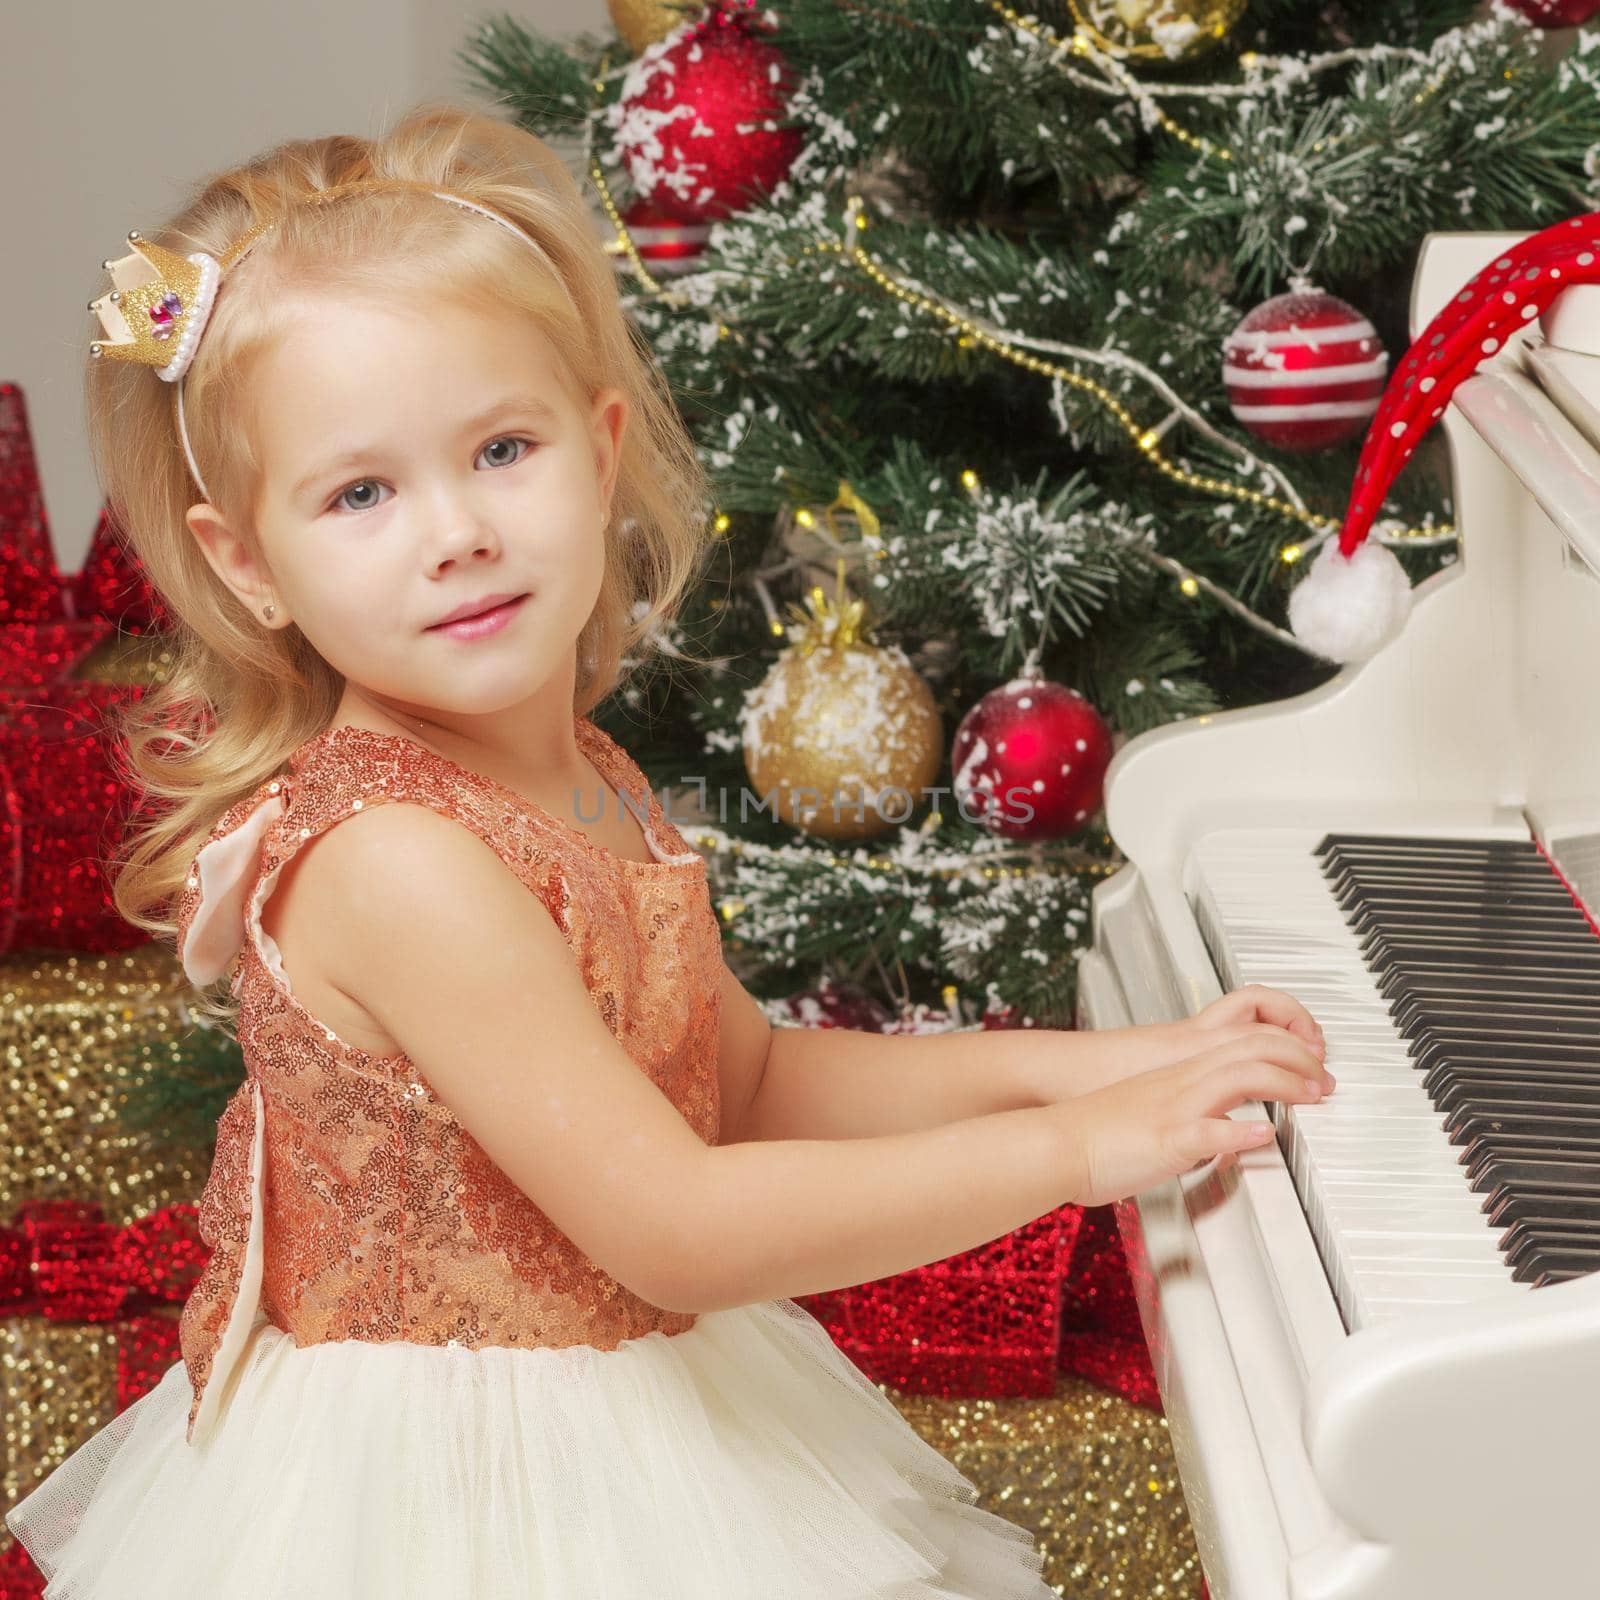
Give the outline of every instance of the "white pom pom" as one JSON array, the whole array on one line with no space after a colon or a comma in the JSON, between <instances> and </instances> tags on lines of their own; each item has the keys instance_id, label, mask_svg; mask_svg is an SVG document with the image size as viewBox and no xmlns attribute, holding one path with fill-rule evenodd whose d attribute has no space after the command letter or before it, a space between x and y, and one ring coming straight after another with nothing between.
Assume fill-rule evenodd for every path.
<instances>
[{"instance_id":1,"label":"white pom pom","mask_svg":"<svg viewBox=\"0 0 1600 1600\"><path fill-rule=\"evenodd\" d=\"M1287 605L1291 630L1308 649L1332 662L1347 663L1368 659L1399 633L1410 610L1412 593L1407 573L1389 548L1368 537L1348 559L1339 552L1337 535L1326 540L1306 577L1292 591Z\"/></svg>"}]
</instances>

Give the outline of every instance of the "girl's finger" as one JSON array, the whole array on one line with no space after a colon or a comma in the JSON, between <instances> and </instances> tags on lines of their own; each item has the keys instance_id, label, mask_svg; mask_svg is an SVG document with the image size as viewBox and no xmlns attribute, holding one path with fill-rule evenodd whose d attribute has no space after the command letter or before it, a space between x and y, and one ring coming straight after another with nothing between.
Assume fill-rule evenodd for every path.
<instances>
[{"instance_id":1,"label":"girl's finger","mask_svg":"<svg viewBox=\"0 0 1600 1600\"><path fill-rule=\"evenodd\" d=\"M1322 1031L1305 1007L1291 995L1270 986L1251 984L1242 991L1252 997L1257 1018L1300 1034L1310 1040L1321 1039Z\"/></svg>"},{"instance_id":2,"label":"girl's finger","mask_svg":"<svg viewBox=\"0 0 1600 1600\"><path fill-rule=\"evenodd\" d=\"M1221 1155L1263 1146L1271 1140L1275 1131L1272 1123L1255 1120L1237 1120L1225 1117L1207 1117L1190 1124L1182 1132L1178 1140L1180 1156L1192 1165L1199 1165Z\"/></svg>"}]
</instances>

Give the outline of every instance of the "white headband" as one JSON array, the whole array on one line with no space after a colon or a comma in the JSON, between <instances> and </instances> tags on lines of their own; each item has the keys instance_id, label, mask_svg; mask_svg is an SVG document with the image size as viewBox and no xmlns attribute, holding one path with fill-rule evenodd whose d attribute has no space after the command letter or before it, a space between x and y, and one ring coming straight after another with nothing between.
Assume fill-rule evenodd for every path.
<instances>
[{"instance_id":1,"label":"white headband","mask_svg":"<svg viewBox=\"0 0 1600 1600\"><path fill-rule=\"evenodd\" d=\"M203 498L210 500L190 447L184 412L184 378L194 358L223 279L277 223L277 218L256 225L225 251L220 260L201 250L182 257L144 239L135 229L126 236L135 251L119 259L101 263L112 276L113 289L88 305L98 314L107 338L91 343L91 356L133 361L152 366L163 381L174 384L176 426L187 464ZM567 289L544 248L510 217L462 194L403 179L359 180L306 195L305 203L319 203L351 193L407 190L425 193L488 218L516 235L540 256Z\"/></svg>"}]
</instances>

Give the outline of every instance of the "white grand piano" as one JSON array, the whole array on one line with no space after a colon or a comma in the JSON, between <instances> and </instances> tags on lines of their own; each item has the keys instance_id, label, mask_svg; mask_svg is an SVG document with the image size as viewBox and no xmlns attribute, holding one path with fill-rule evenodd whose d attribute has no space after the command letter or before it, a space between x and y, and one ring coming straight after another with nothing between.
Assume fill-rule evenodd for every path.
<instances>
[{"instance_id":1,"label":"white grand piano","mask_svg":"<svg viewBox=\"0 0 1600 1600\"><path fill-rule=\"evenodd\" d=\"M1600 1238L1600 674L1600 288L1573 286L1462 385L1441 420L1451 453L1460 559L1421 585L1407 627L1383 652L1303 697L1165 726L1124 746L1107 776L1108 827L1129 863L1094 892L1092 947L1080 961L1079 1026L1104 1028L1181 1018L1242 983L1264 982L1297 995L1324 1026L1337 1091L1320 1104L1272 1108L1278 1140L1123 1201L1117 1208L1201 1557L1214 1600L1576 1600L1600 1594ZM1413 337L1479 268L1526 234L1456 233L1426 239L1412 290Z\"/></svg>"}]
</instances>

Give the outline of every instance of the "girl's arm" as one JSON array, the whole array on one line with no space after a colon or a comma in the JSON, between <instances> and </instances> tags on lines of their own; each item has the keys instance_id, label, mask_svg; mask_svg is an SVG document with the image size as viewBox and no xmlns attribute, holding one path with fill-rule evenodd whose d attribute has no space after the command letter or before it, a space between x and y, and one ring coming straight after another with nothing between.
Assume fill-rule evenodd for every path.
<instances>
[{"instance_id":1,"label":"girl's arm","mask_svg":"<svg viewBox=\"0 0 1600 1600\"><path fill-rule=\"evenodd\" d=\"M1094 1031L1032 1029L967 1031L929 1035L887 1035L843 1029L773 1027L744 1110L726 1142L781 1139L850 1139L936 1127L967 1117L1054 1104L1197 1052L1206 1042L1184 1023Z\"/></svg>"},{"instance_id":2,"label":"girl's arm","mask_svg":"<svg viewBox=\"0 0 1600 1600\"><path fill-rule=\"evenodd\" d=\"M1092 1031L1039 1029L972 1031L927 1035L887 1035L844 1029L773 1027L768 1037L726 1021L740 1016L740 994L725 1013L725 1052L731 1054L742 1037L745 1052L757 1050L757 1037L766 1038L762 1060L724 1067L724 1082L749 1083L740 1117L723 1142L782 1139L852 1139L940 1126L963 1118L1058 1103L1189 1056L1262 1020L1293 1028L1320 1050L1320 1031L1296 1000L1257 985L1232 992L1202 1014L1177 1022ZM745 993L741 998L759 1013L759 1004Z\"/></svg>"},{"instance_id":3,"label":"girl's arm","mask_svg":"<svg viewBox=\"0 0 1600 1600\"><path fill-rule=\"evenodd\" d=\"M684 1309L709 1311L779 1296L791 1297L870 1281L986 1244L1069 1201L1093 1206L1133 1194L1217 1156L1261 1145L1272 1138L1272 1123L1234 1120L1227 1114L1248 1099L1306 1101L1322 1097L1320 1058L1287 1030L1261 1023L1176 1064L1140 1073L1067 1102L964 1118L937 1128L853 1139L752 1141L710 1148L687 1212L692 1230L672 1253L690 1267L669 1291Z\"/></svg>"},{"instance_id":4,"label":"girl's arm","mask_svg":"<svg viewBox=\"0 0 1600 1600\"><path fill-rule=\"evenodd\" d=\"M733 1136L738 1141L793 1139L853 1139L933 1128L968 1117L1045 1106L1053 1098L1044 1091L1046 1055L1037 1038L1024 1042L1019 1034L998 1031L932 1035L886 1035L850 1030L783 1026L773 1028L753 1094ZM1071 1033L1049 1035L1070 1042Z\"/></svg>"}]
</instances>

